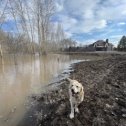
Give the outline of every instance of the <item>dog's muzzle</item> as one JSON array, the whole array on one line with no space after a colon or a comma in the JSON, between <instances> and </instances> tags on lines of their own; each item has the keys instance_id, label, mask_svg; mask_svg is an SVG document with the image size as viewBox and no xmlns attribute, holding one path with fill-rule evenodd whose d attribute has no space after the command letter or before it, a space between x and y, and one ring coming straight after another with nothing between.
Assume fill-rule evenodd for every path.
<instances>
[{"instance_id":1,"label":"dog's muzzle","mask_svg":"<svg viewBox=\"0 0 126 126\"><path fill-rule=\"evenodd\" d=\"M71 88L72 95L76 95L80 92L74 92L73 88L72 90Z\"/></svg>"}]
</instances>

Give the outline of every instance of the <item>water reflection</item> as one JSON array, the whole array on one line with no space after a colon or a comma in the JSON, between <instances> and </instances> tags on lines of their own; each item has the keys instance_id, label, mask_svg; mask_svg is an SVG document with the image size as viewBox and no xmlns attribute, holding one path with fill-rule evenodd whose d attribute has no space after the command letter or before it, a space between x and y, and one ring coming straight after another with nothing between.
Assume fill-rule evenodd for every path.
<instances>
[{"instance_id":1,"label":"water reflection","mask_svg":"<svg viewBox=\"0 0 126 126\"><path fill-rule=\"evenodd\" d=\"M0 126L16 126L26 111L25 104L27 97L28 96L32 94L37 94L41 93L42 90L44 90L44 85L46 85L61 73L63 72L63 70L69 66L69 64L77 60L77 56L76 58L68 55L63 55L51 54L53 55L49 55L40 57L36 55L35 57L29 56L19 56L19 55L15 57L10 55L8 56L4 56L4 64L0 64Z\"/></svg>"}]
</instances>

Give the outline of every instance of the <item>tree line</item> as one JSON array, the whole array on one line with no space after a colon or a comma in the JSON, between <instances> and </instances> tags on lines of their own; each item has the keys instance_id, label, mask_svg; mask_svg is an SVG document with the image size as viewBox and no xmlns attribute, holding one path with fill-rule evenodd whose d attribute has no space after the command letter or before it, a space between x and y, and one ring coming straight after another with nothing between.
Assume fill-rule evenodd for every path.
<instances>
[{"instance_id":1,"label":"tree line","mask_svg":"<svg viewBox=\"0 0 126 126\"><path fill-rule=\"evenodd\" d=\"M56 9L54 0L29 0L31 1L25 0L0 0L0 49L0 53L4 52L9 53L31 53L35 54L37 52L40 54L46 54L46 52L51 51L56 51L63 50L63 48L70 46L75 46L76 42L70 39L67 39L64 32L63 27L61 23L53 23L51 20L52 18L55 14L55 9ZM8 22L12 22L12 26L8 23L9 31L6 31L3 29L5 24Z\"/></svg>"}]
</instances>

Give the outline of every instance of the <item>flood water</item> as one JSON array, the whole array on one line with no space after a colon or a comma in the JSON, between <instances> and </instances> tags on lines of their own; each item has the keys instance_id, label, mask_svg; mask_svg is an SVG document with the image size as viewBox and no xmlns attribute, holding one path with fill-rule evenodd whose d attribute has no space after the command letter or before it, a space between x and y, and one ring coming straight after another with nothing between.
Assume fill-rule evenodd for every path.
<instances>
[{"instance_id":1,"label":"flood water","mask_svg":"<svg viewBox=\"0 0 126 126\"><path fill-rule=\"evenodd\" d=\"M2 65L0 62L0 126L16 126L23 117L25 113L27 110L26 104L28 100L28 96L30 96L33 94L40 94L43 90L44 92L44 87L52 81L66 69L68 69L68 66L72 63L73 63L82 59L84 59L83 57L55 54L50 54L50 55L39 57L37 54L35 57L29 56L22 56L18 55L17 57L12 56L14 55L5 56Z\"/></svg>"}]
</instances>

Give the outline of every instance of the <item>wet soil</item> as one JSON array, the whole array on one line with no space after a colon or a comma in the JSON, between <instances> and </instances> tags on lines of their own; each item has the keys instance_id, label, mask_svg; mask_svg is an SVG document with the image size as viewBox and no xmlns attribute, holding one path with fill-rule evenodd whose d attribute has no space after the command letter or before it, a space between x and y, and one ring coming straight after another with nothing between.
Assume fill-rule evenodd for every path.
<instances>
[{"instance_id":1,"label":"wet soil","mask_svg":"<svg viewBox=\"0 0 126 126\"><path fill-rule=\"evenodd\" d=\"M51 91L47 93L45 93L40 96L33 96L32 98L35 102L36 104L29 113L32 115L23 121L24 122L28 122L24 124L20 124L19 126L51 126L126 126L126 56L116 55L118 56L113 56L102 60L94 61L89 61L73 64L73 70L70 75L70 79L75 79L82 83L84 87L85 94L85 98L83 102L79 105L80 114L76 114L74 119L69 119L70 107L68 89L69 84L66 80L62 80L62 84L58 86L56 90Z\"/></svg>"}]
</instances>

